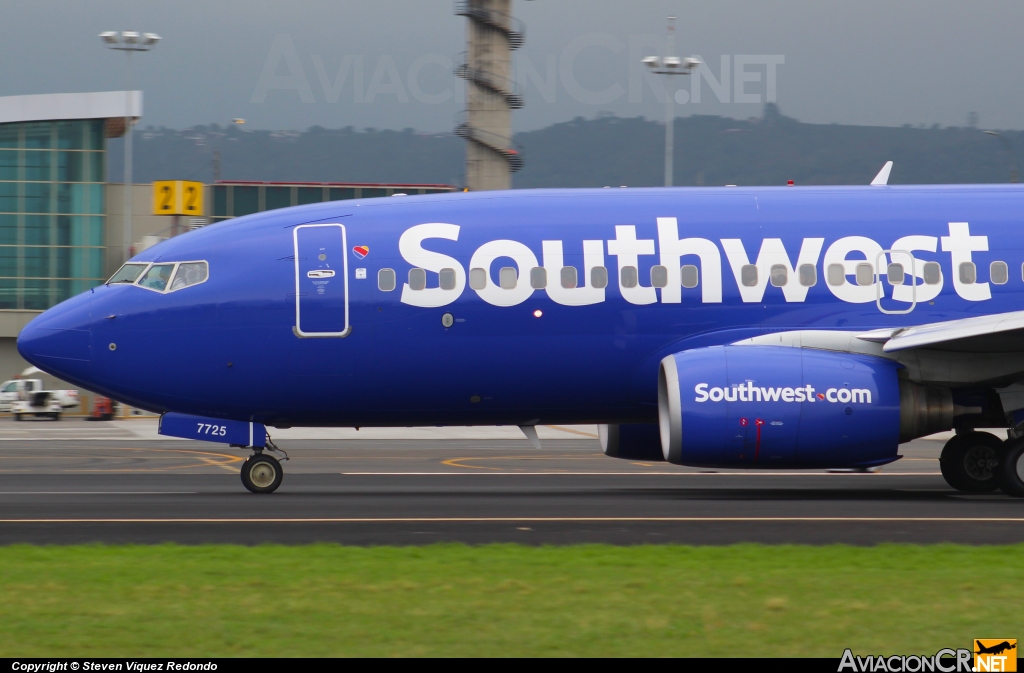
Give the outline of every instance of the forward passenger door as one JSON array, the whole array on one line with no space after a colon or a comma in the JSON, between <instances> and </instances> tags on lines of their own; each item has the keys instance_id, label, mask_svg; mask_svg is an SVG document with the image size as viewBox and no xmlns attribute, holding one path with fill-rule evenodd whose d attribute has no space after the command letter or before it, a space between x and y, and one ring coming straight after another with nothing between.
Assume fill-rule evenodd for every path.
<instances>
[{"instance_id":1,"label":"forward passenger door","mask_svg":"<svg viewBox=\"0 0 1024 673\"><path fill-rule=\"evenodd\" d=\"M294 334L301 338L338 338L347 336L350 332L349 317L347 251L346 229L343 224L332 223L328 224L306 224L295 227L293 231L296 299Z\"/></svg>"}]
</instances>

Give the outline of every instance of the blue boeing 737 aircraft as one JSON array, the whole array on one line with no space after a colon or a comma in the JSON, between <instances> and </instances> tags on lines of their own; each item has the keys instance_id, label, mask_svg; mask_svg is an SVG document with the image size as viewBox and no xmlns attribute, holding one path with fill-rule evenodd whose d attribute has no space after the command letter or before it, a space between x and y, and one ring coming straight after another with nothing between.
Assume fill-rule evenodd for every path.
<instances>
[{"instance_id":1,"label":"blue boeing 737 aircraft","mask_svg":"<svg viewBox=\"0 0 1024 673\"><path fill-rule=\"evenodd\" d=\"M161 434L252 447L241 480L253 492L273 492L281 483L282 469L266 429L300 426L518 425L533 439L535 424L598 424L604 452L613 457L727 468L868 468L897 460L900 442L955 428L941 456L941 471L952 488L1024 495L1024 189L1012 186L879 187L548 190L468 193L333 202L283 209L230 220L161 243L132 258L108 282L42 313L21 332L17 348L30 364L81 387L161 415ZM1008 440L977 429L1007 427Z\"/></svg>"}]
</instances>

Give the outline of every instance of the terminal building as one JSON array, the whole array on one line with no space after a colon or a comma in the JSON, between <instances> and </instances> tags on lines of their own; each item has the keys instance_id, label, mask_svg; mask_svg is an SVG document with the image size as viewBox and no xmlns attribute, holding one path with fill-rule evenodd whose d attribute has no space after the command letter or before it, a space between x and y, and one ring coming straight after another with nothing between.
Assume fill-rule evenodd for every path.
<instances>
[{"instance_id":1,"label":"terminal building","mask_svg":"<svg viewBox=\"0 0 1024 673\"><path fill-rule=\"evenodd\" d=\"M142 92L113 91L0 97L0 382L28 367L16 352L16 338L22 327L42 311L106 281L125 260L123 228L125 185L107 182L107 140L124 136L126 111L131 110L134 124L142 115ZM206 212L184 222L154 213L154 192L152 184L131 184L133 252L139 251L167 237L222 220L288 206L336 200L456 191L451 185L329 183L276 183L222 181L203 187ZM43 376L47 386L60 383ZM164 176L170 181L181 176Z\"/></svg>"}]
</instances>

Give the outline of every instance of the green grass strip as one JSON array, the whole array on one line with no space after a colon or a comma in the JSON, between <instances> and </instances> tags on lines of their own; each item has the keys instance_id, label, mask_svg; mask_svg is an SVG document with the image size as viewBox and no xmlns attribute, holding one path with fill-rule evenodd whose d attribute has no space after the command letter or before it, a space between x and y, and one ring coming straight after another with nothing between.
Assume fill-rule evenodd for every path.
<instances>
[{"instance_id":1,"label":"green grass strip","mask_svg":"<svg viewBox=\"0 0 1024 673\"><path fill-rule=\"evenodd\" d=\"M973 638L1024 638L1024 545L995 547L882 545L872 548L744 545L724 547L582 545L552 547L435 545L419 547L269 546L13 546L0 548L0 656L421 656L426 655L523 656L840 656L846 646L858 654L903 653L932 654L942 647L969 647Z\"/></svg>"}]
</instances>

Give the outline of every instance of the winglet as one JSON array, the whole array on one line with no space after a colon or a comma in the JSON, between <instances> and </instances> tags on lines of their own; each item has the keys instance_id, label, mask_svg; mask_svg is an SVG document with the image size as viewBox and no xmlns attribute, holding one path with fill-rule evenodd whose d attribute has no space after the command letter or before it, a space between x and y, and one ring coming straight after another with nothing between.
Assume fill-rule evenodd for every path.
<instances>
[{"instance_id":1,"label":"winglet","mask_svg":"<svg viewBox=\"0 0 1024 673\"><path fill-rule=\"evenodd\" d=\"M535 449L539 450L542 448L535 425L520 425L519 428L534 447Z\"/></svg>"},{"instance_id":2,"label":"winglet","mask_svg":"<svg viewBox=\"0 0 1024 673\"><path fill-rule=\"evenodd\" d=\"M872 186L886 186L888 181L893 164L894 163L888 160L870 184Z\"/></svg>"}]
</instances>

